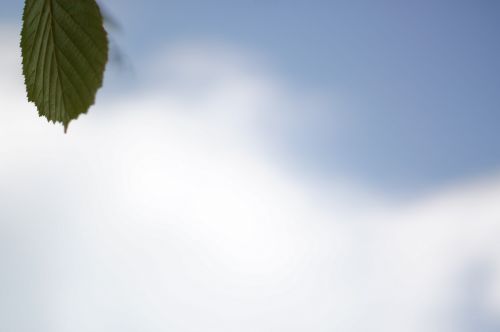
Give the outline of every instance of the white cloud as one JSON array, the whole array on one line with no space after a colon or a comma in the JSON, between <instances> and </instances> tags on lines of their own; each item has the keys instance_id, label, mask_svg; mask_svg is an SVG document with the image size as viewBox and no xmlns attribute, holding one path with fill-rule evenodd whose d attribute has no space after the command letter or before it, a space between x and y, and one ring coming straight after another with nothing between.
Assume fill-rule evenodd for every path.
<instances>
[{"instance_id":1,"label":"white cloud","mask_svg":"<svg viewBox=\"0 0 500 332\"><path fill-rule=\"evenodd\" d=\"M37 117L33 106L25 101L15 36L10 32L0 35L0 69L5 73L0 79L0 156L0 221L3 274L0 279L0 321L1 330L13 331L204 331L456 331L467 325L454 326L474 310L463 309L477 296L476 310L483 316L473 325L480 331L499 314L500 209L496 203L500 190L500 181L493 179L449 189L413 203L392 202L348 184L311 185L303 175L285 168L258 127L269 113L312 100L291 90L249 57L220 45L204 44L182 45L169 51L160 63L169 80L154 83L156 87L98 105L70 126L68 135ZM487 287L483 294L466 281L468 275L480 272L482 266L493 269L475 283Z\"/></svg>"}]
</instances>

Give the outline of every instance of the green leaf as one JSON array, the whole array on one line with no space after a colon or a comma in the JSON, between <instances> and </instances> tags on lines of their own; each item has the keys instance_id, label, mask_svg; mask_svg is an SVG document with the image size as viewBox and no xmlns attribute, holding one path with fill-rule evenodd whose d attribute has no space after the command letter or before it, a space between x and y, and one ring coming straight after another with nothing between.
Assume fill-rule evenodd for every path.
<instances>
[{"instance_id":1,"label":"green leaf","mask_svg":"<svg viewBox=\"0 0 500 332\"><path fill-rule=\"evenodd\" d=\"M23 26L21 34L21 44L23 63L23 71L27 90L28 100L36 104L40 116L45 116L49 121L63 123L66 132L69 123L81 114L86 113L90 106L94 104L97 90L102 86L103 76L108 57L108 41L100 10L95 0L26 0L23 16Z\"/></svg>"}]
</instances>

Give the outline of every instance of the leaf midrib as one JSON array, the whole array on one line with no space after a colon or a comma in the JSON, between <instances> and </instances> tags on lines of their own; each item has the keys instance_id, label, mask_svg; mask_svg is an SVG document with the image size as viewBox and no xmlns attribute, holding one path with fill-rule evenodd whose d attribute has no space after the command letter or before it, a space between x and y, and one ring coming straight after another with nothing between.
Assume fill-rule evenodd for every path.
<instances>
[{"instance_id":1,"label":"leaf midrib","mask_svg":"<svg viewBox=\"0 0 500 332\"><path fill-rule=\"evenodd\" d=\"M45 0L45 3L49 4L50 28L50 35L52 39L53 46L53 52L54 60L56 64L56 75L57 73L56 84L57 84L61 94L62 106L63 112L61 112L62 117L67 116L67 110L65 96L62 90L62 84L60 78L61 77L60 72L60 67L59 60L57 55L57 51L54 31L55 29L55 25L53 11L53 0ZM68 123L67 124L66 119L62 119L66 132ZM50 111L50 101L49 103L49 113ZM49 83L49 90L50 88L50 81ZM50 97L50 92L49 95Z\"/></svg>"}]
</instances>

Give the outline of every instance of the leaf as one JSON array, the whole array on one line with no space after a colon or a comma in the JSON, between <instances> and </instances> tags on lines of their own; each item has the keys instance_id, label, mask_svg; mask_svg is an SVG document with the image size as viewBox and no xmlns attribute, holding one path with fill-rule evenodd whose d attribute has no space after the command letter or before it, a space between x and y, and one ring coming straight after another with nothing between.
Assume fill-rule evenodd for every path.
<instances>
[{"instance_id":1,"label":"leaf","mask_svg":"<svg viewBox=\"0 0 500 332\"><path fill-rule=\"evenodd\" d=\"M23 62L23 71L29 101L34 102L37 107L40 116L45 116L49 121L63 123L66 132L69 123L83 113L87 112L90 106L94 104L97 91L102 85L105 67L108 60L108 41L107 34L103 26L103 19L98 6L95 0L26 0L23 16L23 26L21 34L21 46Z\"/></svg>"}]
</instances>

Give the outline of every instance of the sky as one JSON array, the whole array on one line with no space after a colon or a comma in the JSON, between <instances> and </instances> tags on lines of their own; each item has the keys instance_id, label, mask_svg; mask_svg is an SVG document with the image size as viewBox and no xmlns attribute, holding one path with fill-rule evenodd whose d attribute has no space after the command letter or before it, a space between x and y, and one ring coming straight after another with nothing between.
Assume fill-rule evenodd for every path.
<instances>
[{"instance_id":1,"label":"sky","mask_svg":"<svg viewBox=\"0 0 500 332\"><path fill-rule=\"evenodd\" d=\"M500 330L500 210L497 202L500 190L499 74L500 49L498 43L500 5L493 1L208 1L121 1L100 1L120 27L109 27L113 57L106 74L105 84L89 113L71 124L68 133L37 116L34 105L27 103L21 73L19 38L22 3L10 1L0 5L0 264L0 329L8 331L218 331L382 331L491 332Z\"/></svg>"},{"instance_id":2,"label":"sky","mask_svg":"<svg viewBox=\"0 0 500 332\"><path fill-rule=\"evenodd\" d=\"M300 155L306 166L325 174L340 173L357 177L375 187L392 191L397 195L410 195L448 184L460 179L498 171L500 152L492 148L499 139L497 110L500 100L496 92L500 88L499 67L500 48L498 41L500 5L492 0L469 1L427 0L415 2L390 0L325 1L275 0L208 1L198 0L172 1L108 1L100 2L121 28L111 30L112 38L136 76L144 76L143 64L160 52L182 42L208 41L226 44L260 54L281 77L299 90L309 90L328 99L324 112L304 108L297 110L299 118L308 117L308 126L300 123L299 128L287 128L293 133L293 140L287 138L281 143L293 155ZM117 93L126 87L137 88L144 81L125 74L109 81L101 95ZM22 1L8 1L2 5L1 18L18 26L22 10ZM286 109L281 117L292 117Z\"/></svg>"}]
</instances>

